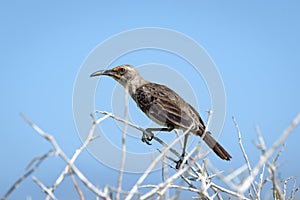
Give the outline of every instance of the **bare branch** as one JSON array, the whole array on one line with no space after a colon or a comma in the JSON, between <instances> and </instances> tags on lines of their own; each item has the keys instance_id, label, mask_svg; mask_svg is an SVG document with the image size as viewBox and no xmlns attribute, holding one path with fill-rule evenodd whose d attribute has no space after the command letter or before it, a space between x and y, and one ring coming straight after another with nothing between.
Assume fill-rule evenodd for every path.
<instances>
[{"instance_id":1,"label":"bare branch","mask_svg":"<svg viewBox=\"0 0 300 200\"><path fill-rule=\"evenodd\" d=\"M122 138L122 158L120 170L117 186L117 189L116 200L119 200L120 198L120 194L122 190L123 173L125 165L126 157L126 141L127 127L128 127L127 123L125 123ZM126 90L124 98L125 102L125 106L124 111L125 121L128 121L128 90Z\"/></svg>"},{"instance_id":2,"label":"bare branch","mask_svg":"<svg viewBox=\"0 0 300 200\"><path fill-rule=\"evenodd\" d=\"M80 148L77 149L73 155L71 159L69 164L67 165L66 166L59 176L56 180L54 184L52 185L51 190L54 191L57 187L63 180L64 178L69 172L71 164L73 164L82 151L86 148L89 143L90 142L95 138L94 135L95 128L96 128L98 124L99 124L103 121L109 117L107 116L105 116L97 120L95 119L93 115L91 115L91 116L93 120L93 124L90 130L89 131L88 135L86 139ZM49 197L45 199L49 199Z\"/></svg>"},{"instance_id":3,"label":"bare branch","mask_svg":"<svg viewBox=\"0 0 300 200\"><path fill-rule=\"evenodd\" d=\"M215 188L225 193L234 196L232 197L237 197L237 198L245 200L249 200L250 199L246 197L241 194L238 193L227 189L225 188L215 184L216 183L211 183L211 187Z\"/></svg>"},{"instance_id":4,"label":"bare branch","mask_svg":"<svg viewBox=\"0 0 300 200\"><path fill-rule=\"evenodd\" d=\"M48 188L41 182L35 177L32 177L33 180L42 190L44 192L48 195L54 200L55 200L57 199L49 188Z\"/></svg>"},{"instance_id":5,"label":"bare branch","mask_svg":"<svg viewBox=\"0 0 300 200\"><path fill-rule=\"evenodd\" d=\"M261 156L259 161L255 167L252 171L252 174L248 177L246 179L242 185L240 186L239 191L240 193L244 193L249 187L252 183L259 171L262 166L266 163L268 158L270 158L279 146L285 141L287 137L299 123L300 121L300 114L297 115L297 116L292 122L289 126L275 142L272 147Z\"/></svg>"},{"instance_id":6,"label":"bare branch","mask_svg":"<svg viewBox=\"0 0 300 200\"><path fill-rule=\"evenodd\" d=\"M300 188L300 186L296 187L296 178L295 177L291 177L293 181L293 187L291 191L291 193L288 199L291 200L295 198L296 191L297 192Z\"/></svg>"},{"instance_id":7,"label":"bare branch","mask_svg":"<svg viewBox=\"0 0 300 200\"><path fill-rule=\"evenodd\" d=\"M278 182L279 182L276 178L276 166L274 165L272 165L268 162L267 161L268 168L270 171L271 177L273 188L273 195L274 199L275 199L283 200L284 198L283 199L283 194L280 187Z\"/></svg>"},{"instance_id":8,"label":"bare branch","mask_svg":"<svg viewBox=\"0 0 300 200\"><path fill-rule=\"evenodd\" d=\"M35 158L27 165L25 174L22 175L10 188L4 195L1 199L2 200L8 199L7 198L21 183L24 180L30 175L38 169L40 165L44 160L44 159L53 155L53 151L52 150L43 155ZM37 160L37 162L33 168L31 170L30 168L34 162L36 162Z\"/></svg>"},{"instance_id":9,"label":"bare branch","mask_svg":"<svg viewBox=\"0 0 300 200\"><path fill-rule=\"evenodd\" d=\"M182 176L183 174L184 173L192 167L192 164L196 163L200 157L199 153L198 156L192 160L190 164L187 166L183 168L184 167L180 167L178 171L172 176L164 182L160 183L158 186L158 188L154 189L147 193L143 195L140 199L146 199L157 193L159 189L161 189L163 190L159 192L159 196L160 195L164 194L165 190L166 186L167 187L177 179L177 178ZM208 178L202 176L198 177L201 179L202 187L202 192L198 194L207 198L210 198L207 192L208 187L209 189L210 181L205 180ZM199 144L197 144L188 154L186 157L186 159L190 158L193 153L197 150L198 150ZM174 142L176 141L177 142L178 137ZM187 133L185 131L185 133L183 135ZM171 146L173 143L170 145Z\"/></svg>"},{"instance_id":10,"label":"bare branch","mask_svg":"<svg viewBox=\"0 0 300 200\"><path fill-rule=\"evenodd\" d=\"M132 188L129 194L126 198L125 200L127 200L131 199L134 193L136 193L136 192L138 188L141 184L144 181L151 171L155 166L158 162L169 149L173 146L190 131L191 127L187 130L186 132L179 137L174 140L171 144L162 151L162 155L161 153L150 165L146 170L142 176L140 177L136 183ZM182 169L181 171L183 171Z\"/></svg>"},{"instance_id":11,"label":"bare branch","mask_svg":"<svg viewBox=\"0 0 300 200\"><path fill-rule=\"evenodd\" d=\"M88 180L81 172L69 159L62 150L52 135L50 135L45 132L36 125L29 120L26 116L22 114L22 116L27 123L40 135L51 143L55 150L55 153L61 157L70 167L81 181L93 192L97 195L105 199L110 199L106 194L101 191Z\"/></svg>"},{"instance_id":12,"label":"bare branch","mask_svg":"<svg viewBox=\"0 0 300 200\"><path fill-rule=\"evenodd\" d=\"M74 173L70 173L71 178L75 188L78 194L79 194L80 200L84 200L84 197L82 192L78 185L78 184L74 175Z\"/></svg>"},{"instance_id":13,"label":"bare branch","mask_svg":"<svg viewBox=\"0 0 300 200\"><path fill-rule=\"evenodd\" d=\"M257 185L257 192L259 198L261 195L262 188L265 182L263 179L265 168L266 165L265 164L262 166L261 173L259 179L259 183Z\"/></svg>"},{"instance_id":14,"label":"bare branch","mask_svg":"<svg viewBox=\"0 0 300 200\"><path fill-rule=\"evenodd\" d=\"M273 163L276 164L279 158L284 150L286 144L284 141L283 144L282 144L280 149L276 155L274 159Z\"/></svg>"},{"instance_id":15,"label":"bare branch","mask_svg":"<svg viewBox=\"0 0 300 200\"><path fill-rule=\"evenodd\" d=\"M96 199L112 199L115 192L117 200L121 199L126 195L126 200L136 198L134 195L138 194L138 199L150 199L155 197L158 199L175 199L179 197L179 192L185 190L196 194L200 199L222 199L223 193L228 194L230 198L245 199L260 199L261 194L263 187L267 182L271 182L273 191L274 198L279 199L293 199L300 187L296 187L296 178L292 177L279 181L277 174L277 162L285 146L285 139L300 121L300 114L295 118L291 124L282 134L269 149L266 148L264 140L257 125L256 130L259 141L256 147L261 150L262 154L259 161L252 170L250 162L244 148L242 141L241 133L238 125L234 118L233 119L237 132L240 148L246 164L234 170L229 175L223 175L225 172L217 170L205 159L202 164L197 163L202 156L200 150L200 142L190 151L186 151L186 155L182 162L187 164L181 165L179 169L175 169L172 163L176 160L165 153L172 152L175 156L180 158L180 154L172 147L179 142L182 144L182 139L190 130L185 131L182 135L177 134L177 138L169 145L159 138L154 135L153 139L163 146L162 150L157 149L160 153L153 161L132 187L130 191L126 191L122 190L123 180L123 175L126 158L126 135L128 126L134 127L142 132L146 131L139 126L128 121L128 108L127 101L124 112L125 118L123 119L119 118L110 113L103 111L95 111L106 115L97 120L92 116L93 120L93 124L84 142L74 153L71 159L68 158L58 144L53 136L45 132L23 115L22 116L29 125L41 136L45 139L50 142L54 150L42 156L34 158L29 164L24 175L20 177L2 198L4 200L18 187L20 183L37 169L44 159L52 155L57 155L65 161L66 165L64 169L51 187L47 187L40 181L37 178L33 177L34 182L47 194L46 199L56 199L54 191L57 187L65 178L67 174L70 174L74 185L80 199L83 200L84 196L77 182L77 178L91 191L96 195ZM95 139L94 133L96 126L109 117L126 124L123 129L122 144L122 149L123 153L119 176L116 187L109 186L105 186L102 191L90 182L74 164L78 157L91 141ZM142 185L152 170L161 160L163 168L162 183ZM213 179L217 176L220 180L222 185L227 184L228 189L213 182ZM294 180L294 185L292 190L288 190L289 180ZM142 188L153 188L149 191L142 194L139 190ZM169 189L174 189L176 193L171 196L169 194ZM243 171L248 170L250 176L244 177ZM269 159L277 150L277 153L271 163ZM169 175L168 167L176 172ZM209 123L211 112L210 111L208 117L207 128ZM257 182L253 182L258 174L259 176ZM287 191L291 191L288 197L287 196ZM178 180L182 182L178 184ZM268 169L267 174L265 169ZM210 174L211 171L215 173ZM208 165L209 169L205 166Z\"/></svg>"},{"instance_id":16,"label":"bare branch","mask_svg":"<svg viewBox=\"0 0 300 200\"><path fill-rule=\"evenodd\" d=\"M249 174L251 177L252 171L251 166L249 160L242 143L242 139L239 127L234 117L232 117L234 123L237 130L238 135L238 139L240 147L246 163L248 168ZM251 184L251 188L252 188L257 198L258 198L258 194L253 182L249 183Z\"/></svg>"},{"instance_id":17,"label":"bare branch","mask_svg":"<svg viewBox=\"0 0 300 200\"><path fill-rule=\"evenodd\" d=\"M146 132L146 130L139 126L128 121L118 117L109 112L96 110L95 112L98 113L100 113L108 116L116 120L126 124L129 126L130 126L142 132ZM159 143L166 148L166 147L170 146L168 145L163 141L159 138L155 136L153 136L153 139ZM179 158L180 158L180 154L175 150L174 149L169 147L170 152L171 152ZM180 140L182 140L182 137L180 137Z\"/></svg>"},{"instance_id":18,"label":"bare branch","mask_svg":"<svg viewBox=\"0 0 300 200\"><path fill-rule=\"evenodd\" d=\"M258 126L256 126L256 131L258 136L259 142L257 146L262 152L263 153L265 153L266 149L266 146L262 135L260 130Z\"/></svg>"}]
</instances>

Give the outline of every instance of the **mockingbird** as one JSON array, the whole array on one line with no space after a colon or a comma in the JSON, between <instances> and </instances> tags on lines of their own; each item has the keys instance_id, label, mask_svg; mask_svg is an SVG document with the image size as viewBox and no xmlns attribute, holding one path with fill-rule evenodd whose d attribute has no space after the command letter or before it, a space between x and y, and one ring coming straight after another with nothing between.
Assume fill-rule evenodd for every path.
<instances>
[{"instance_id":1,"label":"mockingbird","mask_svg":"<svg viewBox=\"0 0 300 200\"><path fill-rule=\"evenodd\" d=\"M101 70L94 72L89 76L92 77L103 75L109 76L113 78L123 86L129 93L140 109L152 120L158 124L164 126L163 128L147 128L145 133L143 133L142 141L149 144L153 137L152 131L166 131L170 132L174 129L180 129L184 131L189 130L194 134L201 137L212 150L223 160L230 160L231 156L211 135L209 131L205 133L205 125L199 114L191 105L186 102L175 92L166 86L150 82L144 79L132 65L121 65L112 69L106 70ZM188 135L187 133L184 140L183 150L181 158L177 163L176 168L180 166L184 157Z\"/></svg>"}]
</instances>

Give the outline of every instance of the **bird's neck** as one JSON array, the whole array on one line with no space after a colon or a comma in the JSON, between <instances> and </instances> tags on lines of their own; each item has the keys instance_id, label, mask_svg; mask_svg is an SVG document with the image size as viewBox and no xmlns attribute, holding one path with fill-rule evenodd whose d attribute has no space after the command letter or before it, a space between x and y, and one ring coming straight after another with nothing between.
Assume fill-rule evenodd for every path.
<instances>
[{"instance_id":1,"label":"bird's neck","mask_svg":"<svg viewBox=\"0 0 300 200\"><path fill-rule=\"evenodd\" d=\"M136 76L135 78L127 82L128 83L124 86L128 91L129 93L132 97L135 93L137 88L138 88L150 82L144 79L144 78L140 76L138 77Z\"/></svg>"}]
</instances>

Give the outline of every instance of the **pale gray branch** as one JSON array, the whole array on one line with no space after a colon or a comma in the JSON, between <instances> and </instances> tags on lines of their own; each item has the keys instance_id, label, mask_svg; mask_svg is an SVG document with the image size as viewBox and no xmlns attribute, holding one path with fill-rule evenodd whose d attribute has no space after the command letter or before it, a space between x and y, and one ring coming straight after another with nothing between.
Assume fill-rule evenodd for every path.
<instances>
[{"instance_id":1,"label":"pale gray branch","mask_svg":"<svg viewBox=\"0 0 300 200\"><path fill-rule=\"evenodd\" d=\"M41 182L35 177L32 177L33 180L42 190L44 192L48 195L54 200L55 200L57 199L50 189L48 188Z\"/></svg>"},{"instance_id":2,"label":"pale gray branch","mask_svg":"<svg viewBox=\"0 0 300 200\"><path fill-rule=\"evenodd\" d=\"M48 134L41 129L35 124L30 121L25 115L22 115L22 116L27 123L40 135L51 143L55 150L55 153L61 157L70 167L77 176L83 183L87 187L93 192L97 195L105 199L110 199L106 194L101 191L88 180L81 172L69 159L62 150L56 141L53 136Z\"/></svg>"},{"instance_id":3,"label":"pale gray branch","mask_svg":"<svg viewBox=\"0 0 300 200\"><path fill-rule=\"evenodd\" d=\"M299 113L296 117L288 127L282 134L275 142L272 147L261 156L259 161L253 170L251 175L247 177L243 184L240 186L239 191L240 193L244 193L249 187L253 182L253 181L261 168L273 154L280 145L285 142L285 141L288 136L299 123L300 121L300 115Z\"/></svg>"}]
</instances>

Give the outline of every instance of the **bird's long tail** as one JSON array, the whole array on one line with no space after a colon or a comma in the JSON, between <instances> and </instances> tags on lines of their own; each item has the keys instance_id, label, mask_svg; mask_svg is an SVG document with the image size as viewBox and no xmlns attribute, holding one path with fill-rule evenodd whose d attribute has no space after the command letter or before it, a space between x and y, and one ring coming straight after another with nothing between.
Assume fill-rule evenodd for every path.
<instances>
[{"instance_id":1,"label":"bird's long tail","mask_svg":"<svg viewBox=\"0 0 300 200\"><path fill-rule=\"evenodd\" d=\"M225 160L230 160L232 158L230 154L214 139L209 131L208 130L203 138L203 139L208 146L222 159ZM201 133L200 131L196 133L202 138L202 132Z\"/></svg>"}]
</instances>

